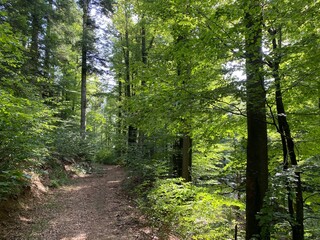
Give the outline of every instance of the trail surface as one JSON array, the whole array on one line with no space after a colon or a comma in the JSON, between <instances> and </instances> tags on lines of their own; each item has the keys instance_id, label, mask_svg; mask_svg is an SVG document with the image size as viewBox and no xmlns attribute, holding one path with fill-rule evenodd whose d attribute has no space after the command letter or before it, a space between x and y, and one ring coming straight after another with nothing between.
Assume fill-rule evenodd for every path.
<instances>
[{"instance_id":1,"label":"trail surface","mask_svg":"<svg viewBox=\"0 0 320 240\"><path fill-rule=\"evenodd\" d=\"M159 239L153 236L150 229L144 226L144 220L134 207L130 200L126 197L121 188L121 184L125 178L125 172L120 166L104 166L99 172L75 179L72 184L53 191L48 201L37 209L30 210L26 217L20 216L20 220L25 221L25 227L29 228L27 236L19 236L19 232L13 237L9 234L6 239L15 239L53 240L119 240L123 239L130 240L136 239L140 240L147 239ZM24 228L20 233L26 234Z\"/></svg>"}]
</instances>

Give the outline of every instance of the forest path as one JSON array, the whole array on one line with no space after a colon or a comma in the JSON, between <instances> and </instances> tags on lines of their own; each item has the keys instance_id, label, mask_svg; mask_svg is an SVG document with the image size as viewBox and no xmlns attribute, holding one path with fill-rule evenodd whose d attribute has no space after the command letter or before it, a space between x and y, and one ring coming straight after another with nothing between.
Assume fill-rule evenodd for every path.
<instances>
[{"instance_id":1,"label":"forest path","mask_svg":"<svg viewBox=\"0 0 320 240\"><path fill-rule=\"evenodd\" d=\"M150 228L146 227L143 218L137 211L123 191L121 185L126 176L124 169L118 166L102 166L99 170L92 174L74 179L71 184L52 191L51 195L46 202L36 209L32 210L26 218L29 223L29 231L28 236L8 238L6 239L14 239L49 240L119 240L124 239L128 240L139 239L159 239L152 235Z\"/></svg>"}]
</instances>

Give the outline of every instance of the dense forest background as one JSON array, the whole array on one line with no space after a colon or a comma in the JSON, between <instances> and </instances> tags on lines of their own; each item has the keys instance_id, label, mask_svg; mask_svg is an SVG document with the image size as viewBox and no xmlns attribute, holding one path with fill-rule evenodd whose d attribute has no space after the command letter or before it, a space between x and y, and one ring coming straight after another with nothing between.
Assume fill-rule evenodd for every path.
<instances>
[{"instance_id":1,"label":"dense forest background","mask_svg":"<svg viewBox=\"0 0 320 240\"><path fill-rule=\"evenodd\" d=\"M320 0L291 1L283 0L226 1L210 0L117 0L0 0L0 201L16 196L29 185L32 172L44 176L61 163L99 162L126 165L130 174L127 185L152 224L165 235L171 232L183 239L320 239L320 154L319 150L320 138ZM63 178L59 172L55 172L54 185Z\"/></svg>"}]
</instances>

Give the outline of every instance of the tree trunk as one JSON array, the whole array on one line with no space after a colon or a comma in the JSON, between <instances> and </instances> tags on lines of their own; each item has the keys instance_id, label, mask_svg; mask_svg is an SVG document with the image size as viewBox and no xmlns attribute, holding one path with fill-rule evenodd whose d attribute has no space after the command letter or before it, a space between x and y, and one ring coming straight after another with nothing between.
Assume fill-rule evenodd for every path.
<instances>
[{"instance_id":1,"label":"tree trunk","mask_svg":"<svg viewBox=\"0 0 320 240\"><path fill-rule=\"evenodd\" d=\"M142 17L141 36L141 60L145 68L146 66L147 68L147 57L146 38L146 30L144 20L144 14ZM145 158L149 154L152 159L151 150L151 148L149 152L148 150L150 149L146 149L145 143L146 139L146 137L144 133L140 130L138 132L139 137L138 140L138 144L142 151ZM141 84L142 86L146 86L146 83L144 79L142 79ZM153 148L153 146L150 147ZM150 153L147 153L148 152Z\"/></svg>"},{"instance_id":2,"label":"tree trunk","mask_svg":"<svg viewBox=\"0 0 320 240\"><path fill-rule=\"evenodd\" d=\"M125 47L124 51L125 69L125 96L130 99L132 92L131 86L130 69L130 53L129 49L130 45L129 40L128 17L129 18L127 10L126 9L125 16ZM137 129L130 124L128 127L128 144L129 150L136 144L137 134ZM130 111L130 110L131 109L127 110Z\"/></svg>"},{"instance_id":3,"label":"tree trunk","mask_svg":"<svg viewBox=\"0 0 320 240\"><path fill-rule=\"evenodd\" d=\"M185 179L185 181L192 181L191 177L192 157L192 139L189 134L186 134L182 137L178 137L180 138L176 140L173 145L173 152L172 159L173 171L172 173L174 177L181 177Z\"/></svg>"},{"instance_id":4,"label":"tree trunk","mask_svg":"<svg viewBox=\"0 0 320 240\"><path fill-rule=\"evenodd\" d=\"M261 2L258 0L248 1L246 13L244 18L246 26L245 44L246 58L246 72L247 78L246 82L247 94L247 135L248 133L247 154L246 183L246 239L249 240L255 237L262 239L269 239L269 236L262 236L262 228L259 224L257 217L263 206L263 202L268 186L268 165L267 142L266 109L265 107L266 95L264 87L262 54L262 15Z\"/></svg>"},{"instance_id":5,"label":"tree trunk","mask_svg":"<svg viewBox=\"0 0 320 240\"><path fill-rule=\"evenodd\" d=\"M182 152L182 178L183 178L187 181L191 181L191 176L192 158L192 140L188 133L183 137Z\"/></svg>"},{"instance_id":6,"label":"tree trunk","mask_svg":"<svg viewBox=\"0 0 320 240\"><path fill-rule=\"evenodd\" d=\"M39 60L40 56L39 51L39 36L41 28L41 26L38 5L36 2L31 13L32 29L31 35L30 56L30 60L28 65L30 70L29 74L33 76L31 81L33 84L37 84L36 83L34 79L39 73Z\"/></svg>"},{"instance_id":7,"label":"tree trunk","mask_svg":"<svg viewBox=\"0 0 320 240\"><path fill-rule=\"evenodd\" d=\"M52 61L52 50L53 46L51 36L52 23L53 7L53 0L48 0L48 10L45 17L46 21L46 29L45 42L44 71L44 75L46 79L46 81L42 86L42 96L44 99L47 98L52 98L54 95L53 87L54 71Z\"/></svg>"},{"instance_id":8,"label":"tree trunk","mask_svg":"<svg viewBox=\"0 0 320 240\"><path fill-rule=\"evenodd\" d=\"M141 28L141 49L142 63L145 65L147 65L147 58L148 56L146 44L146 32L145 25L144 22ZM145 85L144 81L143 83L142 81L142 85Z\"/></svg>"},{"instance_id":9,"label":"tree trunk","mask_svg":"<svg viewBox=\"0 0 320 240\"><path fill-rule=\"evenodd\" d=\"M192 154L192 140L188 132L191 127L188 127L182 131L183 136L178 139L174 145L174 153L173 160L174 158L173 164L177 164L174 169L178 177L182 177L187 181L191 181ZM190 68L190 64L188 64L186 57L181 58L183 59L178 59L177 70L178 81L182 81L182 85L185 85L187 80L190 80L190 76L191 72ZM186 37L180 34L177 38L177 44L187 39ZM186 123L183 125L188 125L186 119L180 116L180 121Z\"/></svg>"},{"instance_id":10,"label":"tree trunk","mask_svg":"<svg viewBox=\"0 0 320 240\"><path fill-rule=\"evenodd\" d=\"M129 147L134 147L136 145L137 141L137 129L131 125L128 128L128 141Z\"/></svg>"},{"instance_id":11,"label":"tree trunk","mask_svg":"<svg viewBox=\"0 0 320 240\"><path fill-rule=\"evenodd\" d=\"M272 63L271 64L272 70L272 74L275 81L276 93L276 102L278 125L278 132L280 133L282 145L283 153L283 168L285 172L292 166L297 166L297 161L294 146L294 142L292 137L283 102L282 92L281 85L281 80L279 72L281 60L281 56L277 53L281 48L281 29L277 31L277 30L268 29L272 39L273 51L275 55ZM301 181L300 172L296 171L295 174L296 180L297 180L295 189L291 189L289 182L287 186L288 192L288 209L290 216L292 220L291 224L292 230L292 240L304 240L304 224L303 220L304 216L303 207L303 201ZM295 193L295 199L292 199L291 193L293 190ZM276 37L278 31L279 31L279 36L278 43Z\"/></svg>"},{"instance_id":12,"label":"tree trunk","mask_svg":"<svg viewBox=\"0 0 320 240\"><path fill-rule=\"evenodd\" d=\"M173 166L172 171L173 169L173 173L172 173L174 177L182 177L182 170L183 156L182 152L183 146L183 137L180 137L174 142L173 147L172 164Z\"/></svg>"},{"instance_id":13,"label":"tree trunk","mask_svg":"<svg viewBox=\"0 0 320 240\"><path fill-rule=\"evenodd\" d=\"M121 80L121 74L118 74L120 75L116 78L119 79L118 84L118 111L117 128L117 132L119 139L116 145L116 149L115 150L117 157L121 158L123 154L122 143L123 130L122 121L122 110L123 112L122 105L122 97L123 93L122 88L123 88Z\"/></svg>"},{"instance_id":14,"label":"tree trunk","mask_svg":"<svg viewBox=\"0 0 320 240\"><path fill-rule=\"evenodd\" d=\"M82 32L83 30L82 43L82 55L81 76L81 115L80 126L81 136L84 140L86 137L86 118L87 98L87 86L86 88L87 80L87 64L88 42L88 24L89 16L88 18L89 1L91 0L83 0L83 27Z\"/></svg>"}]
</instances>

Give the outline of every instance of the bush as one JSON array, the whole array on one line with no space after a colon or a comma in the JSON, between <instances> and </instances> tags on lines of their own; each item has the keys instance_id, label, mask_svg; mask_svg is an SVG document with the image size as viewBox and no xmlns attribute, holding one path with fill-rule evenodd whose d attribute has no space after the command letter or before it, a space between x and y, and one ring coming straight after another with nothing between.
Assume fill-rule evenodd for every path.
<instances>
[{"instance_id":1,"label":"bush","mask_svg":"<svg viewBox=\"0 0 320 240\"><path fill-rule=\"evenodd\" d=\"M167 234L172 232L184 239L232 239L234 235L234 228L238 221L242 221L239 217L244 208L243 204L235 200L230 199L214 194L208 192L206 188L200 188L186 182L180 179L172 179L158 180L155 184L153 189L148 193L147 198L148 202L143 208L151 220L154 226L160 229L163 234Z\"/></svg>"},{"instance_id":2,"label":"bush","mask_svg":"<svg viewBox=\"0 0 320 240\"><path fill-rule=\"evenodd\" d=\"M0 89L0 150L1 154L0 159L0 199L6 198L13 195L18 195L23 187L28 186L29 178L23 171L31 171L38 168L42 165L49 152L47 146L49 136L53 128L52 121L53 123L52 111L41 103L35 100L17 96L11 91Z\"/></svg>"},{"instance_id":3,"label":"bush","mask_svg":"<svg viewBox=\"0 0 320 240\"><path fill-rule=\"evenodd\" d=\"M68 173L65 169L63 165L60 161L53 158L51 159L49 159L49 161L47 163L48 172L47 173L50 180L49 185L51 187L56 188L63 185L67 184L69 181L69 177Z\"/></svg>"},{"instance_id":4,"label":"bush","mask_svg":"<svg viewBox=\"0 0 320 240\"><path fill-rule=\"evenodd\" d=\"M54 134L53 151L57 153L62 157L67 157L75 159L89 160L93 158L93 146L90 147L89 140L83 140L80 135L79 126L74 123L78 122L73 120L74 121L63 121L60 126L57 127Z\"/></svg>"},{"instance_id":5,"label":"bush","mask_svg":"<svg viewBox=\"0 0 320 240\"><path fill-rule=\"evenodd\" d=\"M95 161L99 163L106 164L110 164L110 165L119 163L118 162L118 160L116 156L115 155L114 151L109 149L102 149L98 150L95 156Z\"/></svg>"},{"instance_id":6,"label":"bush","mask_svg":"<svg viewBox=\"0 0 320 240\"><path fill-rule=\"evenodd\" d=\"M20 194L22 189L27 186L29 185L30 176L26 174L19 170L9 170L7 171L0 171L0 201L5 200L9 197L16 196Z\"/></svg>"}]
</instances>

